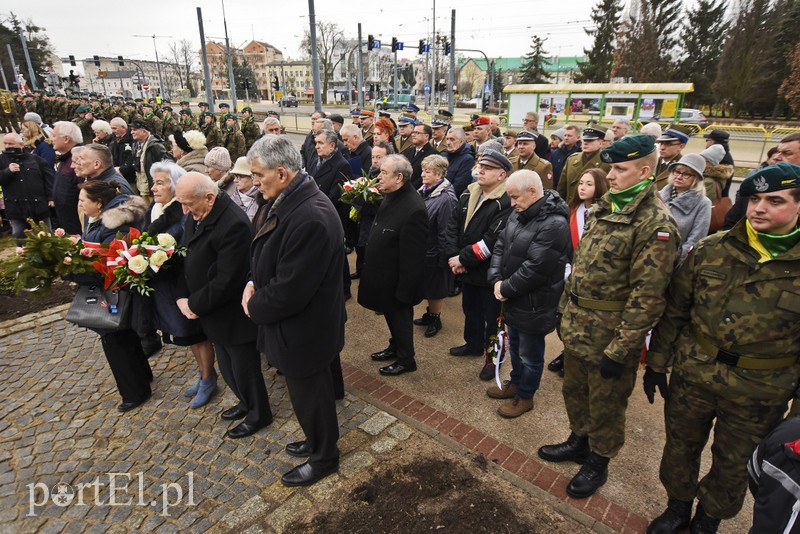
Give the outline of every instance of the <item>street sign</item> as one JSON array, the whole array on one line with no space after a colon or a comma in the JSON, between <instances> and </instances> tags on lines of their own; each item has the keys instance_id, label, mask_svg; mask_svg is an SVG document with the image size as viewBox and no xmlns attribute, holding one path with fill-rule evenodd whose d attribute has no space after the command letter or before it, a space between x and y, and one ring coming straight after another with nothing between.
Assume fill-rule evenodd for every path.
<instances>
[{"instance_id":1,"label":"street sign","mask_svg":"<svg viewBox=\"0 0 800 534\"><path fill-rule=\"evenodd\" d=\"M427 44L423 45L423 52L426 53L430 52L430 44Z\"/></svg>"},{"instance_id":2,"label":"street sign","mask_svg":"<svg viewBox=\"0 0 800 534\"><path fill-rule=\"evenodd\" d=\"M397 45L397 50L403 50L404 48L404 43L402 42L398 42Z\"/></svg>"},{"instance_id":3,"label":"street sign","mask_svg":"<svg viewBox=\"0 0 800 534\"><path fill-rule=\"evenodd\" d=\"M150 87L150 84L144 83L146 84L142 84L142 89L145 91L149 91Z\"/></svg>"},{"instance_id":4,"label":"street sign","mask_svg":"<svg viewBox=\"0 0 800 534\"><path fill-rule=\"evenodd\" d=\"M108 73L109 72L105 71L100 70L99 72L98 70L98 77L103 78L107 77Z\"/></svg>"},{"instance_id":5,"label":"street sign","mask_svg":"<svg viewBox=\"0 0 800 534\"><path fill-rule=\"evenodd\" d=\"M379 40L374 40L373 44L373 48L376 49L380 49L381 47L381 41Z\"/></svg>"},{"instance_id":6,"label":"street sign","mask_svg":"<svg viewBox=\"0 0 800 534\"><path fill-rule=\"evenodd\" d=\"M424 92L429 94L431 89L429 84L425 84L424 87Z\"/></svg>"},{"instance_id":7,"label":"street sign","mask_svg":"<svg viewBox=\"0 0 800 534\"><path fill-rule=\"evenodd\" d=\"M484 88L484 92L488 92L491 91L491 87L490 84L485 84Z\"/></svg>"}]
</instances>

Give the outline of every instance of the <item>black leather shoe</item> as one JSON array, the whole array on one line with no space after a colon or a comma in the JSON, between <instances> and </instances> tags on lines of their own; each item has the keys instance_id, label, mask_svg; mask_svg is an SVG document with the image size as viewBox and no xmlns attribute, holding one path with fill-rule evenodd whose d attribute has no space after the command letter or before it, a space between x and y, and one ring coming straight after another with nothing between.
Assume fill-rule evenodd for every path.
<instances>
[{"instance_id":1,"label":"black leather shoe","mask_svg":"<svg viewBox=\"0 0 800 534\"><path fill-rule=\"evenodd\" d=\"M132 402L124 402L120 404L117 408L119 412L124 413L134 409L140 406L146 402L150 397L150 393L146 397L138 401Z\"/></svg>"},{"instance_id":2,"label":"black leather shoe","mask_svg":"<svg viewBox=\"0 0 800 534\"><path fill-rule=\"evenodd\" d=\"M356 271L356 272L351 273L349 277L352 280L360 279L361 275L360 272Z\"/></svg>"},{"instance_id":3,"label":"black leather shoe","mask_svg":"<svg viewBox=\"0 0 800 534\"><path fill-rule=\"evenodd\" d=\"M282 484L289 487L308 486L313 484L331 474L335 473L339 468L338 463L332 467L324 469L318 468L314 468L306 462L292 469L283 475L281 479Z\"/></svg>"},{"instance_id":4,"label":"black leather shoe","mask_svg":"<svg viewBox=\"0 0 800 534\"><path fill-rule=\"evenodd\" d=\"M375 361L386 361L397 357L395 350L390 348L388 348L381 351L371 354L371 359Z\"/></svg>"},{"instance_id":5,"label":"black leather shoe","mask_svg":"<svg viewBox=\"0 0 800 534\"><path fill-rule=\"evenodd\" d=\"M564 353L562 352L559 356L550 362L547 367L548 370L554 372L559 372L563 370L564 366Z\"/></svg>"},{"instance_id":6,"label":"black leather shoe","mask_svg":"<svg viewBox=\"0 0 800 534\"><path fill-rule=\"evenodd\" d=\"M480 347L471 347L465 343L464 345L453 347L449 349L449 354L455 356L480 356L484 354L484 350Z\"/></svg>"},{"instance_id":7,"label":"black leather shoe","mask_svg":"<svg viewBox=\"0 0 800 534\"><path fill-rule=\"evenodd\" d=\"M388 366L379 369L380 374L390 376L397 376L409 372L413 372L417 370L416 364L407 365L403 365L396 362Z\"/></svg>"},{"instance_id":8,"label":"black leather shoe","mask_svg":"<svg viewBox=\"0 0 800 534\"><path fill-rule=\"evenodd\" d=\"M430 314L431 318L431 322L427 326L424 336L428 338L435 336L442 328L443 326L441 321L440 314Z\"/></svg>"},{"instance_id":9,"label":"black leather shoe","mask_svg":"<svg viewBox=\"0 0 800 534\"><path fill-rule=\"evenodd\" d=\"M553 462L557 462L572 461L580 464L584 463L589 456L591 452L588 441L588 437L579 437L573 431L565 442L557 444L541 446L538 450L538 454L542 459Z\"/></svg>"},{"instance_id":10,"label":"black leather shoe","mask_svg":"<svg viewBox=\"0 0 800 534\"><path fill-rule=\"evenodd\" d=\"M652 521L646 532L648 534L677 534L690 526L693 502L689 501L682 501L670 498L668 501L667 508L663 513Z\"/></svg>"},{"instance_id":11,"label":"black leather shoe","mask_svg":"<svg viewBox=\"0 0 800 534\"><path fill-rule=\"evenodd\" d=\"M246 408L240 405L237 405L222 412L221 419L228 421L230 421L244 418L247 414Z\"/></svg>"},{"instance_id":12,"label":"black leather shoe","mask_svg":"<svg viewBox=\"0 0 800 534\"><path fill-rule=\"evenodd\" d=\"M493 363L485 363L482 368L479 374L479 379L483 381L487 381L492 380L495 376L495 367Z\"/></svg>"},{"instance_id":13,"label":"black leather shoe","mask_svg":"<svg viewBox=\"0 0 800 534\"><path fill-rule=\"evenodd\" d=\"M608 468L609 458L601 456L592 451L579 471L572 479L565 490L569 496L577 499L582 498L587 498L594 494L607 480L608 476Z\"/></svg>"},{"instance_id":14,"label":"black leather shoe","mask_svg":"<svg viewBox=\"0 0 800 534\"><path fill-rule=\"evenodd\" d=\"M237 439L252 435L261 429L269 425L272 421L270 421L262 425L257 425L244 422L240 423L226 432L225 436L233 439Z\"/></svg>"},{"instance_id":15,"label":"black leather shoe","mask_svg":"<svg viewBox=\"0 0 800 534\"><path fill-rule=\"evenodd\" d=\"M298 441L291 443L287 444L285 448L286 453L292 456L299 457L309 457L312 451L310 446L307 441Z\"/></svg>"}]
</instances>

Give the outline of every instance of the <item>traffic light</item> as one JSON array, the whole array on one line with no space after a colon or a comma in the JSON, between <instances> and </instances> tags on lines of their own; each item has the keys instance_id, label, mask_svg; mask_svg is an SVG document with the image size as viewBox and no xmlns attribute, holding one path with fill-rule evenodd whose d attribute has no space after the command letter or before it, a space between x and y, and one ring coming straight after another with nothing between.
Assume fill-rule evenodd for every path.
<instances>
[{"instance_id":1,"label":"traffic light","mask_svg":"<svg viewBox=\"0 0 800 534\"><path fill-rule=\"evenodd\" d=\"M372 50L374 47L374 37L371 33L370 35L369 33L367 42L368 46L368 52Z\"/></svg>"},{"instance_id":2,"label":"traffic light","mask_svg":"<svg viewBox=\"0 0 800 534\"><path fill-rule=\"evenodd\" d=\"M449 55L451 52L451 43L446 41L445 44L444 55Z\"/></svg>"},{"instance_id":3,"label":"traffic light","mask_svg":"<svg viewBox=\"0 0 800 534\"><path fill-rule=\"evenodd\" d=\"M118 58L118 65L122 67L123 65L124 67L124 61L123 56L119 55Z\"/></svg>"},{"instance_id":4,"label":"traffic light","mask_svg":"<svg viewBox=\"0 0 800 534\"><path fill-rule=\"evenodd\" d=\"M396 37L393 37L392 39L391 50L392 52L396 52L398 49L398 41Z\"/></svg>"},{"instance_id":5,"label":"traffic light","mask_svg":"<svg viewBox=\"0 0 800 534\"><path fill-rule=\"evenodd\" d=\"M98 55L94 55L93 58L95 66L100 67L101 63Z\"/></svg>"},{"instance_id":6,"label":"traffic light","mask_svg":"<svg viewBox=\"0 0 800 534\"><path fill-rule=\"evenodd\" d=\"M277 74L275 77L272 85L273 85L274 90L278 91L280 88L279 80L278 79Z\"/></svg>"},{"instance_id":7,"label":"traffic light","mask_svg":"<svg viewBox=\"0 0 800 534\"><path fill-rule=\"evenodd\" d=\"M69 61L71 66L76 66L76 62L74 54L69 56Z\"/></svg>"},{"instance_id":8,"label":"traffic light","mask_svg":"<svg viewBox=\"0 0 800 534\"><path fill-rule=\"evenodd\" d=\"M423 39L420 39L419 42L419 47L418 52L420 55L424 53L424 47L425 43Z\"/></svg>"}]
</instances>

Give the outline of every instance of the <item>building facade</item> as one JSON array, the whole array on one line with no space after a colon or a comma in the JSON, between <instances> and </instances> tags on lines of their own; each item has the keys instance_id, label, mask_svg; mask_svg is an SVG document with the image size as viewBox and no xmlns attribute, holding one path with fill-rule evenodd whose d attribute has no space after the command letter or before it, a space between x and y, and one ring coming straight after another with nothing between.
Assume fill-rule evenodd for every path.
<instances>
[{"instance_id":1,"label":"building facade","mask_svg":"<svg viewBox=\"0 0 800 534\"><path fill-rule=\"evenodd\" d=\"M81 90L125 97L140 97L144 98L155 97L170 98L183 89L185 82L179 71L179 67L172 63L141 60L122 59L122 65L117 57L104 57L100 56L96 65L94 58L87 58L80 60L80 67L83 72L80 81ZM62 68L67 71L76 69L70 66L68 59L62 58L61 62L67 64ZM159 65L161 72L161 79L164 84L163 91L160 84L159 75Z\"/></svg>"}]
</instances>

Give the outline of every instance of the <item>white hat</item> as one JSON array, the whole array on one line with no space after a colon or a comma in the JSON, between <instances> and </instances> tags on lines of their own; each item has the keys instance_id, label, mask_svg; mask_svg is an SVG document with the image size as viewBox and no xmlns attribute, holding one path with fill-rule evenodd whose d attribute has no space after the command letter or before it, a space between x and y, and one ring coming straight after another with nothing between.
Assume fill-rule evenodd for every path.
<instances>
[{"instance_id":1,"label":"white hat","mask_svg":"<svg viewBox=\"0 0 800 534\"><path fill-rule=\"evenodd\" d=\"M713 166L719 165L725 155L725 150L722 144L714 144L709 147L701 152L700 151L700 155L706 159Z\"/></svg>"}]
</instances>

